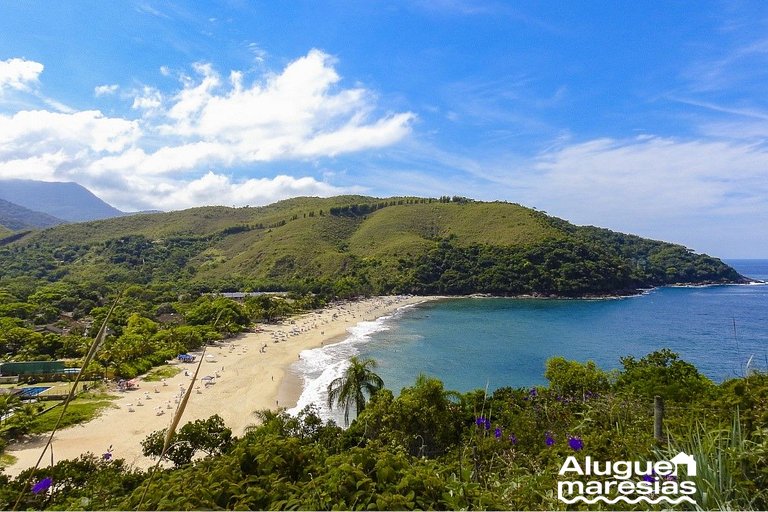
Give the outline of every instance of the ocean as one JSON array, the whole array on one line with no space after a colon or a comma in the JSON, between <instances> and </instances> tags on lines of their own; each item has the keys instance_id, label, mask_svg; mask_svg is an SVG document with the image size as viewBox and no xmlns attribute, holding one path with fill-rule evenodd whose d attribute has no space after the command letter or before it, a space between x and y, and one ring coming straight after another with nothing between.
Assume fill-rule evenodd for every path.
<instances>
[{"instance_id":1,"label":"ocean","mask_svg":"<svg viewBox=\"0 0 768 512\"><path fill-rule=\"evenodd\" d=\"M547 358L559 356L583 362L591 359L604 369L621 368L620 358L629 355L639 357L661 348L670 348L716 382L743 375L751 369L767 370L768 366L768 284L695 287L668 287L651 290L641 295L623 298L584 300L485 298L462 298L434 301L403 308L393 315L356 325L342 343L303 352L301 359L290 369L304 381L304 390L292 413L311 403L318 405L322 417L340 420L341 415L324 407L327 384L346 369L346 362L352 355L375 359L378 364L377 372L394 392L412 384L420 373L440 378L448 389L466 391L480 388L523 387L546 384L543 374ZM746 277L768 281L768 260L727 260L729 264Z\"/></svg>"}]
</instances>

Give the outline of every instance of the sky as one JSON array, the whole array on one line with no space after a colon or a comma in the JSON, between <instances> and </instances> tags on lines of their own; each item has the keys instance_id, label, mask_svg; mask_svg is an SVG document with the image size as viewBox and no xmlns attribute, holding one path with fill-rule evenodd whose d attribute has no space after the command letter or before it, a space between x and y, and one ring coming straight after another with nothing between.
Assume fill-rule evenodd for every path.
<instances>
[{"instance_id":1,"label":"sky","mask_svg":"<svg viewBox=\"0 0 768 512\"><path fill-rule=\"evenodd\" d=\"M761 1L585 2L508 2L493 0L246 1L236 0L183 2L146 0L98 1L0 0L0 178L77 182L122 211L174 210L203 205L256 206L295 196L329 196L353 192L378 197L459 195L481 200L515 202L582 225L593 225L676 243L723 258L768 258L768 3Z\"/></svg>"}]
</instances>

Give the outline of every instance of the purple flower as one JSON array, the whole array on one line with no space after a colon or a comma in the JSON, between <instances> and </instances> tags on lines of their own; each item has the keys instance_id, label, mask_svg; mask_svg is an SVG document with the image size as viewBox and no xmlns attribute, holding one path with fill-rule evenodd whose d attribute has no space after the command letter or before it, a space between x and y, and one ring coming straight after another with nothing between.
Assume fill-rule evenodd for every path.
<instances>
[{"instance_id":1,"label":"purple flower","mask_svg":"<svg viewBox=\"0 0 768 512\"><path fill-rule=\"evenodd\" d=\"M112 453L108 451L102 454L102 460L107 461L111 460L112 456Z\"/></svg>"},{"instance_id":2,"label":"purple flower","mask_svg":"<svg viewBox=\"0 0 768 512\"><path fill-rule=\"evenodd\" d=\"M483 426L485 423L485 418L481 416L476 419L476 425L481 426Z\"/></svg>"},{"instance_id":3,"label":"purple flower","mask_svg":"<svg viewBox=\"0 0 768 512\"><path fill-rule=\"evenodd\" d=\"M584 445L583 441L580 437L576 436L569 436L569 440L568 441L570 448L571 448L575 451L579 451L583 449Z\"/></svg>"},{"instance_id":4,"label":"purple flower","mask_svg":"<svg viewBox=\"0 0 768 512\"><path fill-rule=\"evenodd\" d=\"M496 439L500 439L502 436L502 429L498 427L496 427L494 433Z\"/></svg>"},{"instance_id":5,"label":"purple flower","mask_svg":"<svg viewBox=\"0 0 768 512\"><path fill-rule=\"evenodd\" d=\"M516 445L518 441L518 440L514 434L510 434L508 438L510 442L514 445Z\"/></svg>"},{"instance_id":6,"label":"purple flower","mask_svg":"<svg viewBox=\"0 0 768 512\"><path fill-rule=\"evenodd\" d=\"M647 482L654 482L656 479L654 475L656 473L652 471L650 474L647 474L643 476L643 480Z\"/></svg>"},{"instance_id":7,"label":"purple flower","mask_svg":"<svg viewBox=\"0 0 768 512\"><path fill-rule=\"evenodd\" d=\"M51 477L47 477L37 482L32 488L32 491L35 495L45 491L51 487L53 481Z\"/></svg>"},{"instance_id":8,"label":"purple flower","mask_svg":"<svg viewBox=\"0 0 768 512\"><path fill-rule=\"evenodd\" d=\"M531 388L529 392L530 397L536 397L538 394L538 392L536 388Z\"/></svg>"},{"instance_id":9,"label":"purple flower","mask_svg":"<svg viewBox=\"0 0 768 512\"><path fill-rule=\"evenodd\" d=\"M547 446L551 446L555 444L555 440L551 433L547 431L546 435L545 442Z\"/></svg>"},{"instance_id":10,"label":"purple flower","mask_svg":"<svg viewBox=\"0 0 768 512\"><path fill-rule=\"evenodd\" d=\"M488 420L486 417L485 422L485 430L490 430L491 426L491 422L489 418Z\"/></svg>"}]
</instances>

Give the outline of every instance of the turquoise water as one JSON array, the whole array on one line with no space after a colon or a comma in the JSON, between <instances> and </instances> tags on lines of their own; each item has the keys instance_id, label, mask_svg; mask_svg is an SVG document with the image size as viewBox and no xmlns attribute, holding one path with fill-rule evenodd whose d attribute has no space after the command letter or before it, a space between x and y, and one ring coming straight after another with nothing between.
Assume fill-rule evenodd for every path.
<instances>
[{"instance_id":1,"label":"turquoise water","mask_svg":"<svg viewBox=\"0 0 768 512\"><path fill-rule=\"evenodd\" d=\"M620 368L620 358L627 355L640 356L661 348L670 348L717 382L743 374L750 368L766 369L768 365L768 285L745 285L654 289L643 295L618 299L582 300L463 298L430 302L403 309L393 316L358 324L343 343L304 352L292 370L302 376L305 387L295 411L310 403L324 404L328 383L345 369L348 358L353 355L375 358L379 365L377 371L389 389L397 391L412 384L421 372L440 378L450 390L467 391L487 387L491 390L504 386L525 387L547 383L543 376L546 360L554 355L582 361L592 360L605 369ZM735 260L727 262L745 276L768 281L768 260ZM341 421L338 415L321 407L321 415Z\"/></svg>"},{"instance_id":2,"label":"turquoise water","mask_svg":"<svg viewBox=\"0 0 768 512\"><path fill-rule=\"evenodd\" d=\"M378 360L380 374L389 388L396 390L413 383L420 372L442 378L447 388L463 391L486 387L527 386L546 383L543 374L545 361L554 355L581 361L592 360L605 369L620 367L620 358L627 355L642 356L654 350L666 347L678 353L712 379L719 381L743 374L748 361L751 368L766 369L768 361L768 285L743 285L688 288L661 288L640 296L606 300L505 299L498 298L457 299L428 303L411 308L386 323L387 329L372 333L368 342L360 346L360 355ZM756 279L768 279L768 260L736 260L728 262L743 274Z\"/></svg>"}]
</instances>

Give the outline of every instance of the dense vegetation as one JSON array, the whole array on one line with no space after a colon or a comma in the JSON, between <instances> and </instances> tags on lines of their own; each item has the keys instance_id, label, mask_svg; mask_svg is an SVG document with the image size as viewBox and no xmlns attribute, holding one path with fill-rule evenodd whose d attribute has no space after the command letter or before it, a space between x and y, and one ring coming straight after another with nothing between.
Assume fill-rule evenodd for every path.
<instances>
[{"instance_id":1,"label":"dense vegetation","mask_svg":"<svg viewBox=\"0 0 768 512\"><path fill-rule=\"evenodd\" d=\"M87 369L91 374L131 378L183 352L196 349L207 343L244 331L255 322L270 321L324 305L324 299L316 296L288 296L256 295L239 302L215 295L179 294L169 286L142 287L134 285L122 289L116 308L108 320L109 333L93 368ZM79 359L84 356L92 337L105 318L110 305L118 296L93 285L76 285L68 282L48 283L36 288L29 282L18 281L0 291L0 351L4 356L2 360L28 360Z\"/></svg>"},{"instance_id":2,"label":"dense vegetation","mask_svg":"<svg viewBox=\"0 0 768 512\"><path fill-rule=\"evenodd\" d=\"M376 393L347 430L322 422L310 408L293 418L281 412L261 411L254 418L257 423L242 438L235 438L217 416L187 424L178 435L184 438L183 448L172 454L173 468L160 471L153 479L106 454L91 454L41 470L35 478L37 492L24 491L21 507L60 509L312 509L565 509L557 497L558 470L568 455L597 460L667 460L681 449L696 457L698 472L694 498L703 509L765 509L768 505L768 374L755 374L716 385L668 350L638 359L626 358L619 372L607 373L593 365L556 358L547 362L548 387L528 389L501 388L489 395L480 390L462 394L446 391L439 380L423 376L396 396L386 388ZM665 397L668 410L664 444L654 441L651 408L654 393ZM26 473L15 479L0 477L0 507L10 508L19 496ZM162 431L147 437L144 453L157 454ZM609 508L648 509L645 503L633 506L621 502ZM650 482L661 477L646 475Z\"/></svg>"},{"instance_id":3,"label":"dense vegetation","mask_svg":"<svg viewBox=\"0 0 768 512\"><path fill-rule=\"evenodd\" d=\"M100 380L105 377L112 379L136 377L180 354L246 330L256 322L273 321L293 314L322 306L325 300L317 296L289 296L255 295L240 303L220 296L183 293L169 283L151 286L130 285L122 289L115 308L107 323L109 333L92 363L84 371L84 378ZM12 279L0 291L0 361L65 360L69 366L79 367L98 329L118 295L108 288L94 283L42 282L31 279ZM36 426L37 406L19 404L19 398L0 394L0 418L14 408L17 413L0 422L0 452L8 441L40 429ZM21 376L22 382L31 383L53 377L44 375Z\"/></svg>"},{"instance_id":4,"label":"dense vegetation","mask_svg":"<svg viewBox=\"0 0 768 512\"><path fill-rule=\"evenodd\" d=\"M206 207L164 214L140 215L62 226L7 239L0 244L0 285L15 278L30 276L48 281L98 281L101 285L183 283L188 291L288 290L300 293L312 292L331 297L395 293L480 293L578 296L630 293L639 289L663 284L735 282L743 279L732 269L713 257L696 254L684 247L590 227L580 227L515 204L476 202L463 197L378 199L360 196L327 198L296 198L260 208Z\"/></svg>"}]
</instances>

